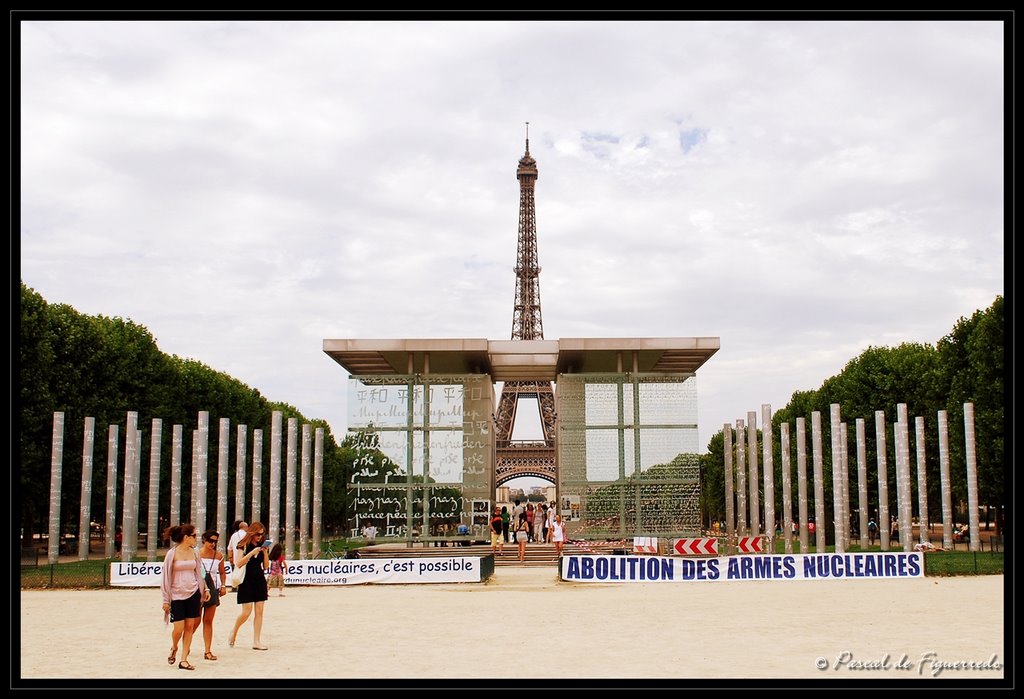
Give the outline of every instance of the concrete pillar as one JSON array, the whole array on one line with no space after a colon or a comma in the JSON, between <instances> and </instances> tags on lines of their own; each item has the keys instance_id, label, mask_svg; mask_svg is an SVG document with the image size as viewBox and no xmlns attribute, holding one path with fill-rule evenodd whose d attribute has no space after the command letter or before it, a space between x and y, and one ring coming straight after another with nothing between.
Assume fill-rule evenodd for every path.
<instances>
[{"instance_id":1,"label":"concrete pillar","mask_svg":"<svg viewBox=\"0 0 1024 699\"><path fill-rule=\"evenodd\" d=\"M181 494L183 427L180 423L172 426L172 440L170 484L170 504L168 526L174 526L180 523L181 519L180 501ZM159 534L163 537L163 531Z\"/></svg>"},{"instance_id":2,"label":"concrete pillar","mask_svg":"<svg viewBox=\"0 0 1024 699\"><path fill-rule=\"evenodd\" d=\"M280 494L281 478L281 453L282 423L283 417L281 411L272 411L271 438L269 500L269 523L268 534L275 540L279 540L281 534L280 517L281 498Z\"/></svg>"},{"instance_id":3,"label":"concrete pillar","mask_svg":"<svg viewBox=\"0 0 1024 699\"><path fill-rule=\"evenodd\" d=\"M835 552L841 553L846 551L845 538L845 515L843 501L842 435L840 427L840 405L834 402L830 407L830 429L831 441L833 512L833 524Z\"/></svg>"},{"instance_id":4,"label":"concrete pillar","mask_svg":"<svg viewBox=\"0 0 1024 699\"><path fill-rule=\"evenodd\" d=\"M858 511L859 517L859 545L862 550L866 549L870 546L868 528L869 512L867 478L866 445L865 420L858 417L855 422L855 428L857 456Z\"/></svg>"},{"instance_id":5,"label":"concrete pillar","mask_svg":"<svg viewBox=\"0 0 1024 699\"><path fill-rule=\"evenodd\" d=\"M812 411L811 419L812 429L812 450L815 505L815 520L816 552L821 553L826 552L826 532L823 469L822 436L821 431L821 411Z\"/></svg>"},{"instance_id":6,"label":"concrete pillar","mask_svg":"<svg viewBox=\"0 0 1024 699\"><path fill-rule=\"evenodd\" d=\"M312 509L312 547L311 558L319 558L321 548L322 532L322 491L323 469L324 428L315 428L314 447Z\"/></svg>"},{"instance_id":7,"label":"concrete pillar","mask_svg":"<svg viewBox=\"0 0 1024 699\"><path fill-rule=\"evenodd\" d=\"M122 539L121 562L130 562L133 558L137 551L138 515L139 510L140 434L138 428L138 413L134 411L128 411L126 421L123 511L122 509Z\"/></svg>"},{"instance_id":8,"label":"concrete pillar","mask_svg":"<svg viewBox=\"0 0 1024 699\"><path fill-rule=\"evenodd\" d=\"M841 480L842 484L843 524L843 541L845 550L849 550L851 543L851 516L852 512L849 486L850 480L849 475L848 432L846 422L840 422L840 429L841 458L842 470Z\"/></svg>"},{"instance_id":9,"label":"concrete pillar","mask_svg":"<svg viewBox=\"0 0 1024 699\"><path fill-rule=\"evenodd\" d=\"M876 451L878 471L879 505L878 521L880 537L880 546L882 551L888 551L890 547L890 529L891 521L889 509L887 465L886 431L884 411L875 411L875 423Z\"/></svg>"},{"instance_id":10,"label":"concrete pillar","mask_svg":"<svg viewBox=\"0 0 1024 699\"><path fill-rule=\"evenodd\" d=\"M60 497L62 485L62 468L64 425L64 412L54 412L53 416L51 450L50 498L49 509L48 536L48 552L47 559L50 566L59 562L59 549L61 541L60 516Z\"/></svg>"},{"instance_id":11,"label":"concrete pillar","mask_svg":"<svg viewBox=\"0 0 1024 699\"><path fill-rule=\"evenodd\" d=\"M263 429L254 429L253 434L252 475L252 494L250 514L251 519L246 521L261 521L262 473L262 445Z\"/></svg>"},{"instance_id":12,"label":"concrete pillar","mask_svg":"<svg viewBox=\"0 0 1024 699\"><path fill-rule=\"evenodd\" d=\"M809 552L808 505L806 442L806 423L805 418L799 416L796 420L797 451L798 514L799 522L800 551L803 555Z\"/></svg>"},{"instance_id":13,"label":"concrete pillar","mask_svg":"<svg viewBox=\"0 0 1024 699\"><path fill-rule=\"evenodd\" d=\"M247 521L245 505L246 483L246 461L247 425L239 424L236 429L235 487L234 517L232 521L239 520Z\"/></svg>"},{"instance_id":14,"label":"concrete pillar","mask_svg":"<svg viewBox=\"0 0 1024 699\"><path fill-rule=\"evenodd\" d=\"M780 423L780 449L783 508L782 525L784 544L784 552L788 554L793 553L792 500L789 428L789 423Z\"/></svg>"},{"instance_id":15,"label":"concrete pillar","mask_svg":"<svg viewBox=\"0 0 1024 699\"><path fill-rule=\"evenodd\" d=\"M288 418L287 425L285 503L285 530L284 539L286 560L291 560L295 558L296 548L295 534L296 516L296 486L298 423L297 417Z\"/></svg>"},{"instance_id":16,"label":"concrete pillar","mask_svg":"<svg viewBox=\"0 0 1024 699\"><path fill-rule=\"evenodd\" d=\"M953 514L951 488L948 435L948 417L945 409L937 412L940 465L940 480L942 511L942 533L943 548L947 550L953 548Z\"/></svg>"},{"instance_id":17,"label":"concrete pillar","mask_svg":"<svg viewBox=\"0 0 1024 699\"><path fill-rule=\"evenodd\" d=\"M731 542L736 531L735 522L735 510L733 480L733 455L732 430L729 423L724 423L723 428L724 481L725 493L725 504L726 524L725 531L727 540Z\"/></svg>"},{"instance_id":18,"label":"concrete pillar","mask_svg":"<svg viewBox=\"0 0 1024 699\"><path fill-rule=\"evenodd\" d=\"M978 493L975 436L974 408L973 403L964 403L965 447L965 455L967 476L968 518L971 551L980 551L980 543L979 500Z\"/></svg>"},{"instance_id":19,"label":"concrete pillar","mask_svg":"<svg viewBox=\"0 0 1024 699\"><path fill-rule=\"evenodd\" d=\"M91 508L95 418L87 416L84 420L80 505L78 555L79 560L87 560L89 556L89 549L91 537Z\"/></svg>"},{"instance_id":20,"label":"concrete pillar","mask_svg":"<svg viewBox=\"0 0 1024 699\"><path fill-rule=\"evenodd\" d=\"M230 537L230 524L228 520L228 499L230 440L230 418L219 418L218 449L217 494L217 514L215 528L221 536L227 533ZM223 554L226 550L227 538L218 539L217 548Z\"/></svg>"},{"instance_id":21,"label":"concrete pillar","mask_svg":"<svg viewBox=\"0 0 1024 699\"><path fill-rule=\"evenodd\" d=\"M901 547L906 553L913 549L912 514L912 486L910 473L909 430L907 407L906 403L899 403L897 407L896 441L897 469L897 500L899 524L899 531Z\"/></svg>"},{"instance_id":22,"label":"concrete pillar","mask_svg":"<svg viewBox=\"0 0 1024 699\"><path fill-rule=\"evenodd\" d=\"M750 524L751 536L759 536L761 532L758 464L757 449L757 432L756 428L757 420L755 411L748 411L747 416L747 452Z\"/></svg>"},{"instance_id":23,"label":"concrete pillar","mask_svg":"<svg viewBox=\"0 0 1024 699\"><path fill-rule=\"evenodd\" d=\"M771 540L774 540L776 530L775 523L775 501L772 426L771 408L770 404L762 404L761 408L762 412L761 418L762 426L762 455L764 490L764 504L765 532ZM774 553L774 547L771 547L770 551Z\"/></svg>"},{"instance_id":24,"label":"concrete pillar","mask_svg":"<svg viewBox=\"0 0 1024 699\"><path fill-rule=\"evenodd\" d=\"M118 458L119 431L117 425L109 425L108 433L107 488L105 514L104 550L104 558L113 559L116 553L115 544L116 517Z\"/></svg>"},{"instance_id":25,"label":"concrete pillar","mask_svg":"<svg viewBox=\"0 0 1024 699\"><path fill-rule=\"evenodd\" d=\"M923 416L916 416L915 421L915 439L918 492L919 540L922 544L930 543L929 528L929 517L928 508L925 439L925 425Z\"/></svg>"},{"instance_id":26,"label":"concrete pillar","mask_svg":"<svg viewBox=\"0 0 1024 699\"><path fill-rule=\"evenodd\" d=\"M302 430L299 521L300 534L299 541L299 558L304 559L308 558L309 546L311 491L311 466L312 436L310 424L302 424Z\"/></svg>"},{"instance_id":27,"label":"concrete pillar","mask_svg":"<svg viewBox=\"0 0 1024 699\"><path fill-rule=\"evenodd\" d=\"M148 500L147 511L147 561L154 562L157 558L157 549L161 534L159 518L159 498L162 431L162 420L158 418L152 418L151 423Z\"/></svg>"},{"instance_id":28,"label":"concrete pillar","mask_svg":"<svg viewBox=\"0 0 1024 699\"><path fill-rule=\"evenodd\" d=\"M747 524L746 493L746 474L745 439L746 435L743 420L736 420L737 492L737 502L738 518L737 522L738 536L746 536L749 531Z\"/></svg>"}]
</instances>

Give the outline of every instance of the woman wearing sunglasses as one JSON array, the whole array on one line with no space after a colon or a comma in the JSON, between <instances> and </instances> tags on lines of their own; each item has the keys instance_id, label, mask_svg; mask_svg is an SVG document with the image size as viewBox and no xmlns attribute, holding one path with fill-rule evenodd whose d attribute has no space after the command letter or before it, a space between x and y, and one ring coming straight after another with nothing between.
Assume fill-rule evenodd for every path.
<instances>
[{"instance_id":1,"label":"woman wearing sunglasses","mask_svg":"<svg viewBox=\"0 0 1024 699\"><path fill-rule=\"evenodd\" d=\"M219 539L219 533L214 530L206 530L202 536L202 544L199 551L200 559L204 574L204 580L210 593L209 599L202 604L202 614L201 621L203 629L203 637L205 649L204 660L215 661L219 658L212 653L213 627L214 619L222 596L225 590L226 572L222 554L215 549Z\"/></svg>"},{"instance_id":2,"label":"woman wearing sunglasses","mask_svg":"<svg viewBox=\"0 0 1024 699\"><path fill-rule=\"evenodd\" d=\"M182 643L182 653L178 668L184 670L196 669L188 661L193 633L200 623L201 603L209 599L200 561L196 551L196 528L189 523L168 527L164 535L175 544L168 551L164 561L161 585L165 621L172 622L172 647L166 662L171 665L175 664L179 639Z\"/></svg>"},{"instance_id":3,"label":"woman wearing sunglasses","mask_svg":"<svg viewBox=\"0 0 1024 699\"><path fill-rule=\"evenodd\" d=\"M249 525L246 535L239 541L235 557L236 564L246 567L244 580L238 586L236 592L236 601L242 608L235 622L229 640L229 646L234 647L238 630L255 610L253 625L254 634L252 649L257 650L268 650L261 642L261 635L264 607L265 603L268 598L268 588L265 570L269 567L270 561L268 551L270 542L266 538L265 527L259 522L254 522Z\"/></svg>"}]
</instances>

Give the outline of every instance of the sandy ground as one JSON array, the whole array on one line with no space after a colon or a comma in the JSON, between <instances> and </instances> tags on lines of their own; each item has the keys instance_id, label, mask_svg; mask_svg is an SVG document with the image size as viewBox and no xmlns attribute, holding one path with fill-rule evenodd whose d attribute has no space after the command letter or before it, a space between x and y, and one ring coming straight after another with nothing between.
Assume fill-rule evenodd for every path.
<instances>
[{"instance_id":1,"label":"sandy ground","mask_svg":"<svg viewBox=\"0 0 1024 699\"><path fill-rule=\"evenodd\" d=\"M213 649L219 661L204 661L202 640L198 633L189 659L197 670L188 673L166 663L171 631L163 623L158 590L24 591L20 593L20 630L15 626L13 655L12 684L32 686L79 684L142 685L182 681L199 684L235 679L283 683L338 679L338 686L378 683L400 686L441 684L516 687L529 683L637 687L636 680L686 685L686 681L813 680L813 684L867 680L900 682L966 679L984 685L1008 676L1004 646L1004 576L832 581L601 584L559 582L555 568L499 568L487 583L287 588L284 598L271 597L266 606L263 639L270 651L252 651L252 620L242 627L235 649L226 644L238 606L230 593L217 612ZM953 662L991 663L993 656L1001 669L950 669Z\"/></svg>"}]
</instances>

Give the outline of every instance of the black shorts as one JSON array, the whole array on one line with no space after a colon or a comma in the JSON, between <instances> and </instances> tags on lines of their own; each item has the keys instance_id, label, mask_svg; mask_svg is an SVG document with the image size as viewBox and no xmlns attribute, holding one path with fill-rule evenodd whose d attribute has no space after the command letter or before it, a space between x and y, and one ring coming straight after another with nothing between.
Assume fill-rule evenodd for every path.
<instances>
[{"instance_id":1,"label":"black shorts","mask_svg":"<svg viewBox=\"0 0 1024 699\"><path fill-rule=\"evenodd\" d=\"M198 588L191 597L183 600L176 600L172 599L170 607L170 622L175 622L182 621L186 619L197 619L200 617L201 599L201 595Z\"/></svg>"}]
</instances>

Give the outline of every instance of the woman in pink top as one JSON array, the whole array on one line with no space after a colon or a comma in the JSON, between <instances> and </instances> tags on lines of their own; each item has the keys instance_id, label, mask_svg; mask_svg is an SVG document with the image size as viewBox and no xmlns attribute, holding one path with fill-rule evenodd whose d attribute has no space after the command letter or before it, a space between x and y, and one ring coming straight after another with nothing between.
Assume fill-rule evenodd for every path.
<instances>
[{"instance_id":1,"label":"woman in pink top","mask_svg":"<svg viewBox=\"0 0 1024 699\"><path fill-rule=\"evenodd\" d=\"M201 603L207 600L209 596L196 547L196 529L191 523L168 527L164 535L174 544L168 551L164 561L161 584L165 621L168 617L172 623L172 648L167 660L171 666L175 663L179 639L183 641L183 652L178 667L184 670L195 670L194 666L188 662L192 637L200 622Z\"/></svg>"}]
</instances>

